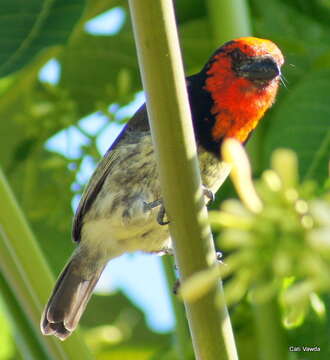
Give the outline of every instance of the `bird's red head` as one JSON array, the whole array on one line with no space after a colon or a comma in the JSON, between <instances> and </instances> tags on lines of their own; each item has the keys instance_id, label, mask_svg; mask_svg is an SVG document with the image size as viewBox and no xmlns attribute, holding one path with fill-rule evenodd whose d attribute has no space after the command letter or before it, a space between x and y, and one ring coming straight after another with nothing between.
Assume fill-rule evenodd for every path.
<instances>
[{"instance_id":1,"label":"bird's red head","mask_svg":"<svg viewBox=\"0 0 330 360\"><path fill-rule=\"evenodd\" d=\"M251 132L257 125L267 109L273 104L277 91L281 74L281 67L284 62L283 54L274 43L268 40L251 37L244 37L229 42L219 48L202 71L205 75L204 90L210 94L212 101L210 112L213 119L212 124L209 128L212 141L219 142L226 137L232 137L244 143Z\"/></svg>"}]
</instances>

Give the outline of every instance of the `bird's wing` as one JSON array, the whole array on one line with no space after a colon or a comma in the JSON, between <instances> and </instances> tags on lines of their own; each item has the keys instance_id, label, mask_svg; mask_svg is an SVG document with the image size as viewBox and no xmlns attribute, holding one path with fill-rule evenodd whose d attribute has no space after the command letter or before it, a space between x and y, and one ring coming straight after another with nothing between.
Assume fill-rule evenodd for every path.
<instances>
[{"instance_id":1,"label":"bird's wing","mask_svg":"<svg viewBox=\"0 0 330 360\"><path fill-rule=\"evenodd\" d=\"M81 230L83 223L84 216L88 211L92 205L101 189L105 180L112 169L118 156L118 147L130 143L132 137L132 133L139 132L150 132L146 108L145 104L143 104L123 129L97 166L96 170L86 187L80 201L74 217L72 231L73 240L79 243L81 235Z\"/></svg>"}]
</instances>

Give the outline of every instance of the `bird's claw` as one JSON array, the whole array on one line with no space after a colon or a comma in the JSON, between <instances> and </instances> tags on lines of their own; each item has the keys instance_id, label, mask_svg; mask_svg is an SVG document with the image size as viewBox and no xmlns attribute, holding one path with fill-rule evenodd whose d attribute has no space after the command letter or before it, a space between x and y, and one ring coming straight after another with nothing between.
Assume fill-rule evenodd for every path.
<instances>
[{"instance_id":1,"label":"bird's claw","mask_svg":"<svg viewBox=\"0 0 330 360\"><path fill-rule=\"evenodd\" d=\"M166 215L165 208L163 204L161 204L161 207L158 213L157 217L157 221L159 224L160 225L168 225L169 223L169 221L164 221L164 219Z\"/></svg>"},{"instance_id":2,"label":"bird's claw","mask_svg":"<svg viewBox=\"0 0 330 360\"><path fill-rule=\"evenodd\" d=\"M219 263L223 263L222 258L223 258L223 254L219 251L217 251L216 254L216 261Z\"/></svg>"},{"instance_id":3,"label":"bird's claw","mask_svg":"<svg viewBox=\"0 0 330 360\"><path fill-rule=\"evenodd\" d=\"M173 288L172 290L174 295L178 295L180 287L180 283L181 284L179 279L176 279L175 284L174 282ZM223 259L223 254L219 251L217 251L216 254L216 261L221 264L223 264L222 257ZM175 266L175 270L177 270L176 264Z\"/></svg>"},{"instance_id":4,"label":"bird's claw","mask_svg":"<svg viewBox=\"0 0 330 360\"><path fill-rule=\"evenodd\" d=\"M203 190L203 195L206 196L212 203L215 199L215 195L214 194L211 190L204 186L202 186Z\"/></svg>"},{"instance_id":5,"label":"bird's claw","mask_svg":"<svg viewBox=\"0 0 330 360\"><path fill-rule=\"evenodd\" d=\"M160 206L160 208L157 217L157 221L159 224L160 225L165 225L169 224L169 221L164 221L164 219L166 215L165 206L164 208L163 201L160 199L159 199L149 203L144 202L144 211L149 211L156 207Z\"/></svg>"},{"instance_id":6,"label":"bird's claw","mask_svg":"<svg viewBox=\"0 0 330 360\"><path fill-rule=\"evenodd\" d=\"M161 205L162 205L162 200L160 199L149 203L145 202L144 203L144 211L146 212L152 210L152 209Z\"/></svg>"},{"instance_id":7,"label":"bird's claw","mask_svg":"<svg viewBox=\"0 0 330 360\"><path fill-rule=\"evenodd\" d=\"M176 279L175 284L174 282L173 288L172 290L174 295L178 295L180 286L180 280L178 279Z\"/></svg>"},{"instance_id":8,"label":"bird's claw","mask_svg":"<svg viewBox=\"0 0 330 360\"><path fill-rule=\"evenodd\" d=\"M170 221L164 221L166 214L165 208L162 199L159 199L149 203L145 202L144 203L144 212L149 211L156 207L160 206L160 208L157 217L157 222L161 225L168 225ZM207 197L211 202L213 202L215 198L214 193L209 189L204 186L203 187L203 195Z\"/></svg>"}]
</instances>

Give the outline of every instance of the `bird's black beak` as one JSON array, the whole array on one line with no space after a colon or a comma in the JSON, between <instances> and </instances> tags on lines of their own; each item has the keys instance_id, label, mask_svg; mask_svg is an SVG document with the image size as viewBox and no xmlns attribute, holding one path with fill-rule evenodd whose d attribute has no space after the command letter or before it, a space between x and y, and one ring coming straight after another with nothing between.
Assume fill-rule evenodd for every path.
<instances>
[{"instance_id":1,"label":"bird's black beak","mask_svg":"<svg viewBox=\"0 0 330 360\"><path fill-rule=\"evenodd\" d=\"M261 57L259 58L255 58L251 61L244 63L240 64L239 71L242 76L250 80L259 82L270 81L277 77L281 75L280 69L276 62L270 57Z\"/></svg>"}]
</instances>

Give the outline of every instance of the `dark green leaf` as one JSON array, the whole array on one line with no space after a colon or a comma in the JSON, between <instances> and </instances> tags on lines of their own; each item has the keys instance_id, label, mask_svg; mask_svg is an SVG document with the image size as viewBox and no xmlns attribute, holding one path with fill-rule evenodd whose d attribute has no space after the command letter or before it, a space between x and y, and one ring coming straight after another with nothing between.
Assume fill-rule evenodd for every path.
<instances>
[{"instance_id":1,"label":"dark green leaf","mask_svg":"<svg viewBox=\"0 0 330 360\"><path fill-rule=\"evenodd\" d=\"M80 17L85 4L85 0L35 0L31 1L9 0L2 0L0 4L0 76L4 76L19 69L29 62L39 51L46 47L65 43L75 24Z\"/></svg>"},{"instance_id":2,"label":"dark green leaf","mask_svg":"<svg viewBox=\"0 0 330 360\"><path fill-rule=\"evenodd\" d=\"M315 178L322 183L328 175L328 165L330 150L330 106L329 99L330 85L329 81L330 77L330 70L319 72L315 71L311 73L303 79L294 88L290 88L285 98L277 108L271 120L265 141L267 160L275 148L281 147L290 148L296 151L298 155L300 168L300 173L303 178Z\"/></svg>"}]
</instances>

